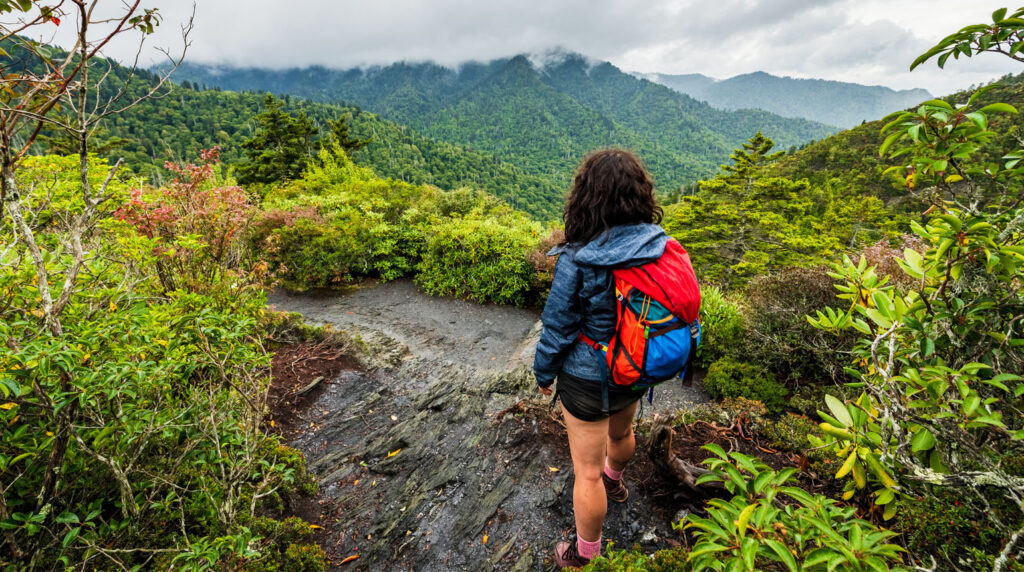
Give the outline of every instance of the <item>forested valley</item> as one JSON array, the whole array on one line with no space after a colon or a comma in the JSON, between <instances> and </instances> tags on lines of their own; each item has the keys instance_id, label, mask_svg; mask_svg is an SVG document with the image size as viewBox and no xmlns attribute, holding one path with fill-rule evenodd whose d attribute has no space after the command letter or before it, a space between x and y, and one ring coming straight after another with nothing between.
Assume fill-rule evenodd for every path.
<instances>
[{"instance_id":1,"label":"forested valley","mask_svg":"<svg viewBox=\"0 0 1024 572\"><path fill-rule=\"evenodd\" d=\"M147 70L116 64L96 48L119 36L145 38L161 25L158 12L125 5L113 29L97 21L85 0L64 4L0 1L0 14L23 23L0 29L5 67L0 89L0 570L110 570L547 569L554 528L572 522L564 429L551 415L528 366L530 326L549 293L555 261L545 254L565 238L559 215L573 168L587 151L614 144L635 149L653 170L666 231L688 250L702 288L698 394L703 402L666 405L639 420L634 506L613 519L613 542L586 570L1024 570L1024 150L1021 139L1024 74L929 101L846 130L758 111L725 112L573 53L542 65L519 56L453 69L411 63L366 70L237 70L216 74L178 60ZM953 33L907 66L933 66L991 51L1022 60L1023 7ZM436 313L370 331L275 309L290 302L382 322L432 305ZM66 51L30 39L30 30L75 26L82 41ZM380 308L365 306L387 284L400 285ZM679 466L701 467L701 478L687 480Z\"/></svg>"}]
</instances>

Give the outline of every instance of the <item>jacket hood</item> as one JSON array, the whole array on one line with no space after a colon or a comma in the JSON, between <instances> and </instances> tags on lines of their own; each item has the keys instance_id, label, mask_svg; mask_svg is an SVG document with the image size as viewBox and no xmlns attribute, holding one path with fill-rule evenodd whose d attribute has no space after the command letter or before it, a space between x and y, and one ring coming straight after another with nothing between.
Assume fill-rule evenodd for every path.
<instances>
[{"instance_id":1,"label":"jacket hood","mask_svg":"<svg viewBox=\"0 0 1024 572\"><path fill-rule=\"evenodd\" d=\"M591 266L634 266L655 261L663 254L668 237L661 227L655 224L643 223L642 224L615 226L585 245L580 247L573 258L576 263ZM550 254L557 254L565 250L564 248L555 248Z\"/></svg>"}]
</instances>

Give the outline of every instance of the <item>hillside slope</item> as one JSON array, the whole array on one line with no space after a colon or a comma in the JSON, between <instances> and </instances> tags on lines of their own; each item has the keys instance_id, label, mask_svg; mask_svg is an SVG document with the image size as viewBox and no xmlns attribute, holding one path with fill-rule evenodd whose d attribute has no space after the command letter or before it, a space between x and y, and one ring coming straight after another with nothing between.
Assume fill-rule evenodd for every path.
<instances>
[{"instance_id":1,"label":"hillside slope","mask_svg":"<svg viewBox=\"0 0 1024 572\"><path fill-rule=\"evenodd\" d=\"M884 139L880 131L884 123L880 118L810 144L784 157L778 164L779 175L795 178L808 178L812 184L827 183L834 189L879 197L885 201L892 212L915 212L923 209L922 203L907 192L901 179L894 173L882 174L893 163L879 157L878 151ZM997 133L984 148L987 161L998 161L1008 149L1019 147L1015 140L1024 128L1024 116L993 112L989 117L989 128ZM1024 74L1014 76L1007 76L993 83L989 90L980 96L974 106L979 107L996 102L1006 102L1020 110L1024 109ZM959 92L940 98L954 105L966 103L970 92Z\"/></svg>"},{"instance_id":2,"label":"hillside slope","mask_svg":"<svg viewBox=\"0 0 1024 572\"><path fill-rule=\"evenodd\" d=\"M437 138L491 153L557 185L565 186L582 154L595 148L619 144L638 150L648 162L661 190L670 190L712 174L727 159L733 148L761 129L783 146L798 145L836 130L828 125L756 111L729 112L718 110L658 84L637 79L607 63L594 62L578 54L558 53L541 63L524 55L481 63L468 63L455 70L432 64L397 63L386 67L345 70L312 68L277 71L188 64L178 71L177 80L236 90L266 90L324 101L346 101Z\"/></svg>"},{"instance_id":3,"label":"hillside slope","mask_svg":"<svg viewBox=\"0 0 1024 572\"><path fill-rule=\"evenodd\" d=\"M639 77L664 85L721 109L762 109L787 117L799 117L847 128L917 104L932 98L931 94L925 89L894 90L887 87L817 79L802 79L776 76L763 72L756 72L719 80L700 74L633 74Z\"/></svg>"},{"instance_id":4,"label":"hillside slope","mask_svg":"<svg viewBox=\"0 0 1024 572\"><path fill-rule=\"evenodd\" d=\"M349 114L353 137L372 138L371 143L355 153L354 159L359 164L371 167L381 176L404 180L415 184L426 183L447 189L470 187L485 190L508 201L513 206L543 220L557 219L564 190L549 179L528 174L522 169L491 154L436 140L417 131L384 119L355 107L306 101L296 98L285 98L285 110L290 113L305 112L325 134L327 121ZM223 160L229 164L242 158L241 143L253 136L254 116L263 110L263 94L226 92L217 89L199 90L172 85L161 95L109 120L100 139L119 139L121 143L105 155L126 158L126 164L137 172L158 181L166 173L157 166L164 161L184 161L196 158L200 149L221 146ZM143 72L132 88L141 90L155 79Z\"/></svg>"}]
</instances>

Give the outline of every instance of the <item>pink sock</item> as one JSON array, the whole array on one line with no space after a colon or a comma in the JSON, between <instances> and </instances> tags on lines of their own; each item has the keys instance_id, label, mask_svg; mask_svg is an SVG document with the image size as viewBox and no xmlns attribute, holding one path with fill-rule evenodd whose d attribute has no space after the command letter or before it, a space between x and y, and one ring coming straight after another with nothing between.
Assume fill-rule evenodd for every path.
<instances>
[{"instance_id":1,"label":"pink sock","mask_svg":"<svg viewBox=\"0 0 1024 572\"><path fill-rule=\"evenodd\" d=\"M623 471L614 471L606 461L604 469L604 474L613 480L621 480L624 469Z\"/></svg>"},{"instance_id":2,"label":"pink sock","mask_svg":"<svg viewBox=\"0 0 1024 572\"><path fill-rule=\"evenodd\" d=\"M601 536L595 542L590 542L583 539L582 536L577 535L577 551L582 558L592 559L599 555L601 550Z\"/></svg>"}]
</instances>

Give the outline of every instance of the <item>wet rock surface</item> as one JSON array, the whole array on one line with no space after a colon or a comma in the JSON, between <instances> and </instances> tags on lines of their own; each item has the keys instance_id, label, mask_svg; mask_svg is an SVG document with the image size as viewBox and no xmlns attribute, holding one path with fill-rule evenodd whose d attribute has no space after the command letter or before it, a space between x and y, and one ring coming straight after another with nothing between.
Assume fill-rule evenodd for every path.
<instances>
[{"instance_id":1,"label":"wet rock surface","mask_svg":"<svg viewBox=\"0 0 1024 572\"><path fill-rule=\"evenodd\" d=\"M348 294L275 294L270 301L277 309L302 313L311 323L329 323L358 335L367 351L360 368L343 371L328 383L306 410L296 411L294 445L306 454L309 467L320 479L320 541L336 565L357 553L360 557L336 569L497 570L550 570L552 545L573 529L571 464L564 429L547 399L537 393L529 367L538 330L538 312L423 296L411 282L369 286ZM623 547L639 544L652 551L679 542L669 523L681 507L644 492L661 486L639 438L637 456L625 475L632 494L626 504L610 504L603 537ZM659 391L654 402L666 410L705 399L698 388Z\"/></svg>"},{"instance_id":2,"label":"wet rock surface","mask_svg":"<svg viewBox=\"0 0 1024 572\"><path fill-rule=\"evenodd\" d=\"M519 347L539 319L539 312L506 306L484 305L456 299L432 297L421 293L410 279L386 283L368 282L342 295L331 291L294 294L279 291L271 294L268 304L278 309L302 314L307 322L315 324L330 323L339 329L357 332L365 331L383 333L408 347L412 353L428 357L438 356L450 361L473 367L507 369L513 359L519 357Z\"/></svg>"}]
</instances>

